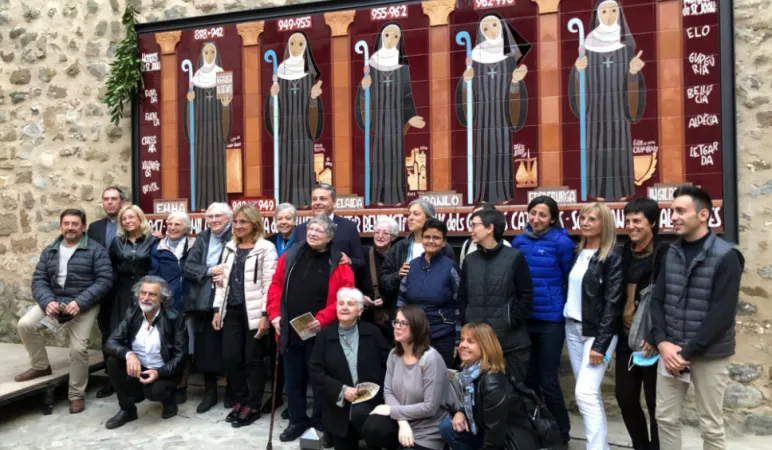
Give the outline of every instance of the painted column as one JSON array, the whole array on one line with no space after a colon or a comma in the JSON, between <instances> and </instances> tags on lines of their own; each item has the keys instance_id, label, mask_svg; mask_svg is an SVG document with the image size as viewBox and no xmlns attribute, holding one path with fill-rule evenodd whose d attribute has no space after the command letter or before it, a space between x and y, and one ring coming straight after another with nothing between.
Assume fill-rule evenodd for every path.
<instances>
[{"instance_id":1,"label":"painted column","mask_svg":"<svg viewBox=\"0 0 772 450\"><path fill-rule=\"evenodd\" d=\"M331 54L333 63L332 78L332 111L334 111L333 124L333 182L339 194L350 194L352 190L352 123L353 119L351 91L350 63L351 41L348 32L349 25L353 22L356 12L352 10L324 14L326 24L331 28Z\"/></svg>"},{"instance_id":2,"label":"painted column","mask_svg":"<svg viewBox=\"0 0 772 450\"><path fill-rule=\"evenodd\" d=\"M682 183L685 179L685 150L684 107L683 30L681 0L660 0L657 5L657 66L659 87L657 91L659 114L659 154L658 158L661 169L660 183Z\"/></svg>"},{"instance_id":3,"label":"painted column","mask_svg":"<svg viewBox=\"0 0 772 450\"><path fill-rule=\"evenodd\" d=\"M430 21L429 42L430 116L430 151L431 191L447 191L451 189L451 116L454 109L453 89L451 88L450 57L451 33L448 21L449 15L455 8L456 0L434 0L421 2L424 14L428 16Z\"/></svg>"},{"instance_id":4,"label":"painted column","mask_svg":"<svg viewBox=\"0 0 772 450\"><path fill-rule=\"evenodd\" d=\"M261 54L259 42L259 37L264 29L264 21L237 24L237 30L242 39L243 79L243 87L244 141L243 145L244 159L244 197L258 197L262 195L262 159L261 132L263 128L262 119L262 109L260 69Z\"/></svg>"},{"instance_id":5,"label":"painted column","mask_svg":"<svg viewBox=\"0 0 772 450\"><path fill-rule=\"evenodd\" d=\"M560 38L561 34L559 8L560 0L531 0L539 6L539 13L537 27L538 43L536 47L537 59L539 115L539 155L541 160L539 164L539 186L550 187L562 186L563 180L562 143L561 128L562 106L561 47Z\"/></svg>"},{"instance_id":6,"label":"painted column","mask_svg":"<svg viewBox=\"0 0 772 450\"><path fill-rule=\"evenodd\" d=\"M176 52L176 46L181 37L181 31L170 31L172 32L156 33L155 38L161 50L161 128L161 194L162 198L179 198L179 189L178 178L179 174L178 155L178 110L177 87L177 75L179 70L178 59Z\"/></svg>"}]
</instances>

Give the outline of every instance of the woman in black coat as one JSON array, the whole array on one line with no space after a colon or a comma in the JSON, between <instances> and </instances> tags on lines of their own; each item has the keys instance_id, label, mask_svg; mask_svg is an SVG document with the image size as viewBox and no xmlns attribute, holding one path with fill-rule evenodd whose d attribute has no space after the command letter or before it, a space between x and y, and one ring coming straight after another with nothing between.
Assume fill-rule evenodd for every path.
<instances>
[{"instance_id":1,"label":"woman in black coat","mask_svg":"<svg viewBox=\"0 0 772 450\"><path fill-rule=\"evenodd\" d=\"M506 368L503 351L494 331L488 324L466 324L462 329L459 355L463 368L452 376L451 385L455 394L454 402L450 405L453 416L445 418L440 424L440 433L451 450L481 449L488 450L537 450L541 447L539 438L534 430L521 399L515 392L505 372Z\"/></svg>"},{"instance_id":2,"label":"woman in black coat","mask_svg":"<svg viewBox=\"0 0 772 450\"><path fill-rule=\"evenodd\" d=\"M309 365L309 372L314 388L323 395L322 417L325 430L330 433L335 450L355 450L359 448L362 426L372 410L383 401L382 393L388 355L391 349L376 326L358 319L364 308L364 296L358 289L342 288L337 292L337 323L325 328L317 335ZM365 382L376 383L380 388L377 395L367 401L352 405L359 395L355 386Z\"/></svg>"},{"instance_id":3,"label":"woman in black coat","mask_svg":"<svg viewBox=\"0 0 772 450\"><path fill-rule=\"evenodd\" d=\"M114 288L115 297L109 306L110 332L118 328L125 318L127 310L134 305L133 286L143 277L149 274L151 263L151 251L159 239L151 235L151 230L143 212L137 205L129 205L122 208L117 217L118 225L117 237L112 241L109 250L109 254L116 277Z\"/></svg>"}]
</instances>

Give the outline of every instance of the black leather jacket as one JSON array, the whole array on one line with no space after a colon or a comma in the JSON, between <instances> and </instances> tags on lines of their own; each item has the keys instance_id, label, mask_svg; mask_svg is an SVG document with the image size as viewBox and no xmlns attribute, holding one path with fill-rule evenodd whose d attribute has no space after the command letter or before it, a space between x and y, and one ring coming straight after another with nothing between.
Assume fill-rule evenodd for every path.
<instances>
[{"instance_id":1,"label":"black leather jacket","mask_svg":"<svg viewBox=\"0 0 772 450\"><path fill-rule=\"evenodd\" d=\"M161 341L161 356L166 364L157 370L160 377L167 377L178 374L182 371L188 348L188 335L183 315L163 305L160 312L154 320L153 326L157 326ZM109 337L104 347L104 351L107 355L125 360L127 353L131 351L132 343L142 325L144 316L138 305L136 305L127 311L125 318Z\"/></svg>"},{"instance_id":2,"label":"black leather jacket","mask_svg":"<svg viewBox=\"0 0 772 450\"><path fill-rule=\"evenodd\" d=\"M614 336L618 334L624 305L624 275L622 269L622 257L619 249L614 249L603 262L599 261L597 252L592 257L582 282L582 328L583 336L596 338L591 349L604 355Z\"/></svg>"},{"instance_id":3,"label":"black leather jacket","mask_svg":"<svg viewBox=\"0 0 772 450\"><path fill-rule=\"evenodd\" d=\"M123 278L140 277L147 275L149 273L151 262L151 251L159 239L155 237L142 235L133 243L125 238L116 237L111 244L109 249L109 253L116 275Z\"/></svg>"},{"instance_id":4,"label":"black leather jacket","mask_svg":"<svg viewBox=\"0 0 772 450\"><path fill-rule=\"evenodd\" d=\"M483 372L474 383L475 395L473 411L475 423L478 427L478 433L483 432L484 436L482 450L538 450L540 446L538 437L534 431L524 406L519 397L515 394L512 386L506 375L502 373L487 373ZM458 400L450 409L454 413L459 411L463 412L463 404L462 395L459 384L455 380L451 384Z\"/></svg>"}]
</instances>

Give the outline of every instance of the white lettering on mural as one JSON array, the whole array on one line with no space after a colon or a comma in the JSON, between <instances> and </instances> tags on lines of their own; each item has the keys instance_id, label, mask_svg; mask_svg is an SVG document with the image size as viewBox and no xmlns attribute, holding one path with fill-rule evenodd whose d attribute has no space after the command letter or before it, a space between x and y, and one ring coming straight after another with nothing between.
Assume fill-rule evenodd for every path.
<instances>
[{"instance_id":1,"label":"white lettering on mural","mask_svg":"<svg viewBox=\"0 0 772 450\"><path fill-rule=\"evenodd\" d=\"M693 16L699 16L709 14L715 14L717 11L717 0L683 0L683 5L682 14L684 17Z\"/></svg>"},{"instance_id":2,"label":"white lettering on mural","mask_svg":"<svg viewBox=\"0 0 772 450\"><path fill-rule=\"evenodd\" d=\"M518 158L522 158L527 156L528 152L527 148L522 144L518 143L513 145L513 157Z\"/></svg>"},{"instance_id":3,"label":"white lettering on mural","mask_svg":"<svg viewBox=\"0 0 772 450\"><path fill-rule=\"evenodd\" d=\"M535 198L541 196L548 196L560 204L571 204L577 202L577 195L576 190L562 189L557 190L541 189L528 191L528 200L529 202Z\"/></svg>"},{"instance_id":4,"label":"white lettering on mural","mask_svg":"<svg viewBox=\"0 0 772 450\"><path fill-rule=\"evenodd\" d=\"M662 208L660 211L660 230L672 230L673 226L672 219L672 214L673 212L671 208ZM712 209L708 224L712 228L719 228L723 226L723 223L721 217L721 206L714 206Z\"/></svg>"},{"instance_id":5,"label":"white lettering on mural","mask_svg":"<svg viewBox=\"0 0 772 450\"><path fill-rule=\"evenodd\" d=\"M149 99L151 104L154 104L158 103L158 97L156 89L145 89L144 92L145 97Z\"/></svg>"},{"instance_id":6,"label":"white lettering on mural","mask_svg":"<svg viewBox=\"0 0 772 450\"><path fill-rule=\"evenodd\" d=\"M224 35L224 31L223 27L217 27L215 28L194 30L194 40L204 40L216 38L222 38Z\"/></svg>"},{"instance_id":7,"label":"white lettering on mural","mask_svg":"<svg viewBox=\"0 0 772 450\"><path fill-rule=\"evenodd\" d=\"M355 196L348 196L344 197L337 197L335 209L360 209L364 208L364 198Z\"/></svg>"},{"instance_id":8,"label":"white lettering on mural","mask_svg":"<svg viewBox=\"0 0 772 450\"><path fill-rule=\"evenodd\" d=\"M161 190L160 189L155 181L151 183L142 186L142 193L145 194L153 192L157 192Z\"/></svg>"},{"instance_id":9,"label":"white lettering on mural","mask_svg":"<svg viewBox=\"0 0 772 450\"><path fill-rule=\"evenodd\" d=\"M688 127L691 128L697 128L707 126L713 126L717 125L719 121L717 115L713 114L709 114L705 113L694 117L690 117Z\"/></svg>"},{"instance_id":10,"label":"white lettering on mural","mask_svg":"<svg viewBox=\"0 0 772 450\"><path fill-rule=\"evenodd\" d=\"M146 160L142 161L141 170L145 171L144 172L144 176L148 178L152 176L152 171L160 171L160 162L156 161L150 161Z\"/></svg>"},{"instance_id":11,"label":"white lettering on mural","mask_svg":"<svg viewBox=\"0 0 772 450\"><path fill-rule=\"evenodd\" d=\"M157 52L153 53L147 53L141 55L141 66L140 68L141 72L145 72L160 71L161 67Z\"/></svg>"},{"instance_id":12,"label":"white lettering on mural","mask_svg":"<svg viewBox=\"0 0 772 450\"><path fill-rule=\"evenodd\" d=\"M144 146L148 146L148 153L153 154L157 152L156 146L157 144L157 136L143 136L141 140L141 145Z\"/></svg>"},{"instance_id":13,"label":"white lettering on mural","mask_svg":"<svg viewBox=\"0 0 772 450\"><path fill-rule=\"evenodd\" d=\"M157 112L146 112L145 115L145 121L151 123L156 127L160 125L160 121Z\"/></svg>"},{"instance_id":14,"label":"white lettering on mural","mask_svg":"<svg viewBox=\"0 0 772 450\"><path fill-rule=\"evenodd\" d=\"M282 19L278 20L278 31L291 31L303 29L311 28L312 24L312 16L305 16L303 17L292 18Z\"/></svg>"},{"instance_id":15,"label":"white lettering on mural","mask_svg":"<svg viewBox=\"0 0 772 450\"><path fill-rule=\"evenodd\" d=\"M716 61L715 55L707 55L703 53L699 52L692 52L689 56L689 61L691 65L693 71L695 75L700 75L702 76L710 74L710 68L715 67Z\"/></svg>"},{"instance_id":16,"label":"white lettering on mural","mask_svg":"<svg viewBox=\"0 0 772 450\"><path fill-rule=\"evenodd\" d=\"M699 144L690 146L689 153L689 157L701 160L700 161L702 166L713 166L714 164L713 155L718 152L719 146L719 142L714 142L711 144Z\"/></svg>"},{"instance_id":17,"label":"white lettering on mural","mask_svg":"<svg viewBox=\"0 0 772 450\"><path fill-rule=\"evenodd\" d=\"M650 154L654 153L658 151L658 147L655 141L652 140L648 141L644 141L640 139L635 139L633 142L633 154Z\"/></svg>"},{"instance_id":18,"label":"white lettering on mural","mask_svg":"<svg viewBox=\"0 0 772 450\"><path fill-rule=\"evenodd\" d=\"M700 85L687 88L687 96L689 100L693 100L697 104L708 104L710 95L714 89L714 85Z\"/></svg>"},{"instance_id":19,"label":"white lettering on mural","mask_svg":"<svg viewBox=\"0 0 772 450\"><path fill-rule=\"evenodd\" d=\"M689 27L686 29L687 35L689 39L693 39L705 37L710 34L711 28L709 25L705 25L701 27Z\"/></svg>"},{"instance_id":20,"label":"white lettering on mural","mask_svg":"<svg viewBox=\"0 0 772 450\"><path fill-rule=\"evenodd\" d=\"M391 20L408 17L408 9L407 5L400 5L396 6L373 8L371 10L371 21Z\"/></svg>"}]
</instances>

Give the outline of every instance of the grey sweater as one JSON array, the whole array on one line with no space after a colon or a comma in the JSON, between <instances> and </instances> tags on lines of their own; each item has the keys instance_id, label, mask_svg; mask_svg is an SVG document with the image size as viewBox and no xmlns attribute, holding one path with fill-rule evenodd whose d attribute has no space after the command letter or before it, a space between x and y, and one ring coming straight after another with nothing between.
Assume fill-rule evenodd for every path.
<instances>
[{"instance_id":1,"label":"grey sweater","mask_svg":"<svg viewBox=\"0 0 772 450\"><path fill-rule=\"evenodd\" d=\"M407 420L412 429L416 444L425 447L435 450L443 450L445 443L439 433L439 425L442 419L448 414L442 406L448 397L449 381L446 367L441 356L435 349L431 348L426 352L423 364L417 362L411 365L406 365L401 357L396 355L392 349L387 362L387 370L384 386L384 397L391 410L390 417L395 420Z\"/></svg>"}]
</instances>

